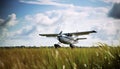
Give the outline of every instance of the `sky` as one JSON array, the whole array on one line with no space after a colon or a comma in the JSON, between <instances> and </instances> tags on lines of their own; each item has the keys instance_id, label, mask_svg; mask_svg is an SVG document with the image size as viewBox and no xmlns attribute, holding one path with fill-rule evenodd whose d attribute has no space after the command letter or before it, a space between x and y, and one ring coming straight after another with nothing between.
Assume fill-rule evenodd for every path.
<instances>
[{"instance_id":1,"label":"sky","mask_svg":"<svg viewBox=\"0 0 120 69\"><path fill-rule=\"evenodd\" d=\"M0 0L0 46L19 46L23 45L28 46L51 46L58 42L59 41L55 38L51 38L43 37L39 36L39 34L50 33L58 33L62 30L64 33L71 32L76 32L89 31L94 30L98 33L82 36L79 37L87 37L87 39L86 40L82 40L77 44L75 45L80 46L93 46L97 44L99 42L106 43L109 45L119 45L120 43L120 0Z\"/></svg>"}]
</instances>

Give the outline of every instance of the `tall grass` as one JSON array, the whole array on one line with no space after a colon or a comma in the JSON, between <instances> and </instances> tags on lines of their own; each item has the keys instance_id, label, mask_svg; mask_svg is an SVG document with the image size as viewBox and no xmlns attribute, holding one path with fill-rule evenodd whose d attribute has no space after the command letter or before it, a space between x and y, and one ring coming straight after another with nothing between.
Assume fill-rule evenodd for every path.
<instances>
[{"instance_id":1,"label":"tall grass","mask_svg":"<svg viewBox=\"0 0 120 69\"><path fill-rule=\"evenodd\" d=\"M120 69L120 47L109 47L108 45L104 44L100 43L102 44L99 44L99 47L87 48L73 48L75 49L67 48L61 48L57 49L53 48L29 48L16 48L6 49L4 48L0 49L0 69Z\"/></svg>"}]
</instances>

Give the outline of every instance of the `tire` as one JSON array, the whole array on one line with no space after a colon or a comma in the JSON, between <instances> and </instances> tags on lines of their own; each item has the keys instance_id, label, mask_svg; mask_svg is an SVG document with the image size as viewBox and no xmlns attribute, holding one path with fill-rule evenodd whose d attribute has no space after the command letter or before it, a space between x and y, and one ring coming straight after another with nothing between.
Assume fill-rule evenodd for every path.
<instances>
[{"instance_id":1,"label":"tire","mask_svg":"<svg viewBox=\"0 0 120 69\"><path fill-rule=\"evenodd\" d=\"M56 48L60 48L61 46L58 44L54 44L55 49Z\"/></svg>"},{"instance_id":2,"label":"tire","mask_svg":"<svg viewBox=\"0 0 120 69\"><path fill-rule=\"evenodd\" d=\"M76 47L72 44L70 44L70 47L72 48Z\"/></svg>"}]
</instances>

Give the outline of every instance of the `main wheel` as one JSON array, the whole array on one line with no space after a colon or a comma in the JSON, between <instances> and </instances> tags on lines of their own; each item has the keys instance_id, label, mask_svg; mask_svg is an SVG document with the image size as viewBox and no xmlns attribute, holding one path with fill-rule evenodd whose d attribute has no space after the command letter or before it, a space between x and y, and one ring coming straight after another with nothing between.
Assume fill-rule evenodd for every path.
<instances>
[{"instance_id":1,"label":"main wheel","mask_svg":"<svg viewBox=\"0 0 120 69\"><path fill-rule=\"evenodd\" d=\"M70 47L72 48L76 47L72 44L70 44Z\"/></svg>"},{"instance_id":2,"label":"main wheel","mask_svg":"<svg viewBox=\"0 0 120 69\"><path fill-rule=\"evenodd\" d=\"M55 49L56 48L60 48L61 46L58 44L54 44Z\"/></svg>"}]
</instances>

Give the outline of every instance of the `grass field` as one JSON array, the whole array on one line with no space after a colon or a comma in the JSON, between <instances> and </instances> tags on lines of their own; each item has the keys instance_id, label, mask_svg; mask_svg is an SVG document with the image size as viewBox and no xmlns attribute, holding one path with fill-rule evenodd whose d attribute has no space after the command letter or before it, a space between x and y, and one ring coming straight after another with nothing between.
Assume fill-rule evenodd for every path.
<instances>
[{"instance_id":1,"label":"grass field","mask_svg":"<svg viewBox=\"0 0 120 69\"><path fill-rule=\"evenodd\" d=\"M99 47L85 48L73 48L75 49L67 48L57 48L59 49L51 48L9 48L11 49L4 48L0 48L0 69L120 69L120 47L109 47L108 45L104 44L100 44Z\"/></svg>"}]
</instances>

